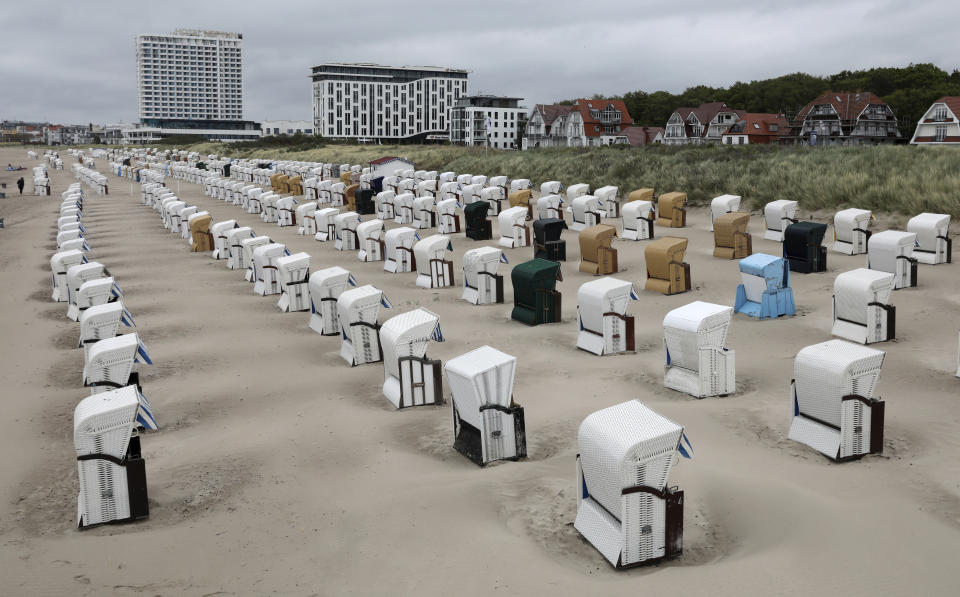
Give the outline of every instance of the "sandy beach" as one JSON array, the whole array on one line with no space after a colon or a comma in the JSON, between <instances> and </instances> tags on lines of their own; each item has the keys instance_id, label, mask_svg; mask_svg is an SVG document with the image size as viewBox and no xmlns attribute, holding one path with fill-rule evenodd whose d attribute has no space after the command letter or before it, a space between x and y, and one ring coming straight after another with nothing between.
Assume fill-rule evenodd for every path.
<instances>
[{"instance_id":1,"label":"sandy beach","mask_svg":"<svg viewBox=\"0 0 960 597\"><path fill-rule=\"evenodd\" d=\"M438 314L446 342L430 344L428 354L445 362L485 343L519 358L514 397L525 409L529 458L480 468L454 450L449 388L445 405L395 410L382 394L382 363L349 368L339 355L340 340L308 329L309 312L281 313L275 296L257 297L243 276L164 229L156 212L140 203L140 185L116 177L101 158L96 167L110 176L110 196L99 197L85 187L84 220L91 256L112 270L155 365L139 367L142 385L162 429L142 438L151 509L148 521L76 530L77 470L73 444L73 410L85 395L78 325L66 318L66 304L52 302L49 258L54 252L60 194L74 180L66 150L63 171L50 170L52 196L35 197L25 148L0 148L0 163L24 164L26 172L0 172L7 198L0 200L0 306L0 367L4 412L0 420L0 564L3 595L537 595L701 595L955 595L960 534L960 379L954 377L960 321L960 263L920 267L919 287L895 292L898 340L874 345L887 353L877 393L886 401L885 453L838 465L788 438L794 357L802 347L830 339L833 279L839 273L865 265L865 257L828 252L827 273L791 276L798 315L769 322L735 314L727 344L736 351L737 394L700 400L663 387L662 319L669 310L698 299L732 306L739 278L737 262L714 259L708 209L690 209L687 227L656 234L688 237L693 291L672 296L643 291L645 242L616 241L622 278L636 283L636 354L597 357L577 349L576 289L594 277L580 272L576 232L565 231L568 261L562 266L563 322L531 328L511 320L510 268L533 257L531 248L505 249L505 304L477 307L460 300L463 251L485 244L454 235L455 287L429 291L415 286L415 274L388 274L380 262L361 263L354 252L343 252L204 195L202 186L168 179L174 193L220 220L232 219L312 257L311 270L336 264L383 290L394 306L380 313L380 321L421 305ZM696 456L675 466L669 481L686 491L683 556L659 565L617 572L574 530L577 427L591 411L636 398L685 427ZM754 251L780 255L780 244L762 239L763 217L756 211L750 222ZM27 181L24 197L17 197L15 181L22 174ZM890 218L880 213L873 230L884 230Z\"/></svg>"}]
</instances>

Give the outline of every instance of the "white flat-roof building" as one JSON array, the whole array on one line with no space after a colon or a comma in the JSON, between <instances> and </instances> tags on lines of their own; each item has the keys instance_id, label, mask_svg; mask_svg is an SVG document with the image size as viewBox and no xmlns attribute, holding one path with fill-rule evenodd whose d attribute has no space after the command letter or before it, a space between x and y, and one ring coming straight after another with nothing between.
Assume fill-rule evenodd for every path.
<instances>
[{"instance_id":1,"label":"white flat-roof building","mask_svg":"<svg viewBox=\"0 0 960 597\"><path fill-rule=\"evenodd\" d=\"M526 108L518 105L521 98L503 97L488 95L462 96L451 110L450 142L454 144L471 146L475 145L484 146L489 139L489 147L499 149L518 149L519 139L526 122Z\"/></svg>"},{"instance_id":2,"label":"white flat-roof building","mask_svg":"<svg viewBox=\"0 0 960 597\"><path fill-rule=\"evenodd\" d=\"M466 95L468 71L441 67L413 66L395 67L364 63L325 63L312 68L310 76L313 82L313 109L315 134L330 138L353 138L369 140L447 140L450 128L450 111L460 97Z\"/></svg>"},{"instance_id":3,"label":"white flat-roof building","mask_svg":"<svg viewBox=\"0 0 960 597\"><path fill-rule=\"evenodd\" d=\"M314 135L314 126L311 121L303 120L273 120L271 121L265 120L261 122L261 136L292 135L299 133L305 135Z\"/></svg>"}]
</instances>

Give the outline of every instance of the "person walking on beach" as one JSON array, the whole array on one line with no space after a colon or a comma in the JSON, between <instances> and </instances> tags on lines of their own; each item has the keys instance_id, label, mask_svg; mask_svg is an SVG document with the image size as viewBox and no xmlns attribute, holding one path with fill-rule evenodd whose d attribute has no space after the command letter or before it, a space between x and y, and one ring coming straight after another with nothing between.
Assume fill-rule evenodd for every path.
<instances>
[{"instance_id":1,"label":"person walking on beach","mask_svg":"<svg viewBox=\"0 0 960 597\"><path fill-rule=\"evenodd\" d=\"M25 178L21 177L17 180L17 185L19 192L21 196L23 191L24 185L24 179Z\"/></svg>"}]
</instances>

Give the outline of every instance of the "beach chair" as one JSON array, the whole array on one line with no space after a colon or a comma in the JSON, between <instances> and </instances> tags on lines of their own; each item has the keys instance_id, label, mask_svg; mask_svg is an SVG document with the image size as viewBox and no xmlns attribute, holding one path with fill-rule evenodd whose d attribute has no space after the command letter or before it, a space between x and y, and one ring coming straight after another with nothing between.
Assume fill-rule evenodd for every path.
<instances>
[{"instance_id":1,"label":"beach chair","mask_svg":"<svg viewBox=\"0 0 960 597\"><path fill-rule=\"evenodd\" d=\"M243 254L242 261L245 267L245 280L248 282L255 282L257 277L254 259L254 253L257 248L273 243L271 238L267 236L250 236L252 237L240 239L241 250Z\"/></svg>"},{"instance_id":2,"label":"beach chair","mask_svg":"<svg viewBox=\"0 0 960 597\"><path fill-rule=\"evenodd\" d=\"M600 212L603 217L612 218L620 217L620 204L617 197L619 190L618 186L604 186L595 190L593 194L599 201Z\"/></svg>"},{"instance_id":3,"label":"beach chair","mask_svg":"<svg viewBox=\"0 0 960 597\"><path fill-rule=\"evenodd\" d=\"M779 242L783 242L785 237L785 231L790 225L798 222L796 216L798 208L798 202L789 200L776 200L765 205L764 210L765 230L764 239Z\"/></svg>"},{"instance_id":4,"label":"beach chair","mask_svg":"<svg viewBox=\"0 0 960 597\"><path fill-rule=\"evenodd\" d=\"M832 250L849 255L854 255L866 253L868 240L871 235L869 228L872 212L867 210L851 208L838 211L834 217L834 225L835 241Z\"/></svg>"},{"instance_id":5,"label":"beach chair","mask_svg":"<svg viewBox=\"0 0 960 597\"><path fill-rule=\"evenodd\" d=\"M917 240L917 233L888 230L873 234L868 241L868 248L867 267L873 270L895 274L894 290L904 288L917 286L918 260L912 256Z\"/></svg>"},{"instance_id":6,"label":"beach chair","mask_svg":"<svg viewBox=\"0 0 960 597\"><path fill-rule=\"evenodd\" d=\"M356 199L356 195L359 190L359 184L350 184L344 190L344 204L349 211L356 211L357 207Z\"/></svg>"},{"instance_id":7,"label":"beach chair","mask_svg":"<svg viewBox=\"0 0 960 597\"><path fill-rule=\"evenodd\" d=\"M129 311L123 306L122 301L117 301L91 306L80 314L78 321L80 325L78 347L83 348L85 361L91 346L101 340L115 337L118 333L121 322L127 327L133 327L135 324Z\"/></svg>"},{"instance_id":8,"label":"beach chair","mask_svg":"<svg viewBox=\"0 0 960 597\"><path fill-rule=\"evenodd\" d=\"M628 240L646 240L654 238L654 215L652 202L648 200L630 200L622 206L622 231L621 238ZM631 196L641 191L634 191ZM648 189L650 193L652 197L652 189Z\"/></svg>"},{"instance_id":9,"label":"beach chair","mask_svg":"<svg viewBox=\"0 0 960 597\"><path fill-rule=\"evenodd\" d=\"M322 180L317 183L317 201L318 205L322 205L332 203L332 188L335 183L333 180Z\"/></svg>"},{"instance_id":10,"label":"beach chair","mask_svg":"<svg viewBox=\"0 0 960 597\"><path fill-rule=\"evenodd\" d=\"M383 395L397 408L443 403L441 361L428 358L426 354L428 342L432 339L443 341L439 329L439 319L437 315L423 308L418 308L393 317L386 321L380 329L380 341L383 353L384 373Z\"/></svg>"},{"instance_id":11,"label":"beach chair","mask_svg":"<svg viewBox=\"0 0 960 597\"><path fill-rule=\"evenodd\" d=\"M534 258L548 259L554 261L566 261L566 241L561 238L562 232L566 225L562 219L552 218L533 221L534 241Z\"/></svg>"},{"instance_id":12,"label":"beach chair","mask_svg":"<svg viewBox=\"0 0 960 597\"><path fill-rule=\"evenodd\" d=\"M896 307L888 303L895 284L895 274L862 268L858 268L838 275L834 282L832 335L862 344L867 344L894 339L896 334Z\"/></svg>"},{"instance_id":13,"label":"beach chair","mask_svg":"<svg viewBox=\"0 0 960 597\"><path fill-rule=\"evenodd\" d=\"M302 176L296 175L294 176L290 176L287 181L288 188L287 193L297 197L304 195L303 181Z\"/></svg>"},{"instance_id":14,"label":"beach chair","mask_svg":"<svg viewBox=\"0 0 960 597\"><path fill-rule=\"evenodd\" d=\"M317 203L312 201L296 206L295 221L299 223L298 230L299 235L315 236L317 231L316 220L314 214L317 209Z\"/></svg>"},{"instance_id":15,"label":"beach chair","mask_svg":"<svg viewBox=\"0 0 960 597\"><path fill-rule=\"evenodd\" d=\"M517 206L506 209L497 216L498 220L500 237L499 242L500 246L511 248L530 246L530 229L525 223L528 217L528 211L526 207L521 206Z\"/></svg>"},{"instance_id":16,"label":"beach chair","mask_svg":"<svg viewBox=\"0 0 960 597\"><path fill-rule=\"evenodd\" d=\"M144 345L136 332L130 333L100 340L92 345L86 353L82 376L84 387L90 388L92 394L133 385L139 387L139 374L133 371L134 364L141 363L149 365L153 364Z\"/></svg>"},{"instance_id":17,"label":"beach chair","mask_svg":"<svg viewBox=\"0 0 960 597\"><path fill-rule=\"evenodd\" d=\"M463 255L463 293L461 298L475 305L503 303L503 277L497 273L503 252L498 248L486 246L468 250Z\"/></svg>"},{"instance_id":18,"label":"beach chair","mask_svg":"<svg viewBox=\"0 0 960 597\"><path fill-rule=\"evenodd\" d=\"M359 249L359 240L356 229L360 222L360 216L354 211L349 211L335 216L334 221L335 241L334 246L336 250L345 251L355 251Z\"/></svg>"},{"instance_id":19,"label":"beach chair","mask_svg":"<svg viewBox=\"0 0 960 597\"><path fill-rule=\"evenodd\" d=\"M355 210L358 214L365 215L372 215L376 213L376 209L374 201L374 191L371 189L361 189L356 189L355 196Z\"/></svg>"},{"instance_id":20,"label":"beach chair","mask_svg":"<svg viewBox=\"0 0 960 597\"><path fill-rule=\"evenodd\" d=\"M666 358L664 381L665 387L687 393L697 398L728 395L735 393L735 352L724 346L733 311L731 307L699 301L695 301L667 313L663 321Z\"/></svg>"},{"instance_id":21,"label":"beach chair","mask_svg":"<svg viewBox=\"0 0 960 597\"><path fill-rule=\"evenodd\" d=\"M635 351L635 331L634 317L627 314L627 306L630 300L638 298L631 282L614 278L602 278L582 284L578 290L578 308L579 332L577 340L577 348L599 355L616 354Z\"/></svg>"},{"instance_id":22,"label":"beach chair","mask_svg":"<svg viewBox=\"0 0 960 597\"><path fill-rule=\"evenodd\" d=\"M77 461L79 484L77 512L77 524L80 529L107 523L115 523L143 519L149 517L149 508L145 467L140 444L140 431L154 431L158 428L149 404L135 386L128 386L86 397L77 404L74 414L74 444Z\"/></svg>"},{"instance_id":23,"label":"beach chair","mask_svg":"<svg viewBox=\"0 0 960 597\"><path fill-rule=\"evenodd\" d=\"M790 285L790 268L786 260L770 255L758 253L740 260L739 265L742 283L737 286L734 311L762 319L796 314L793 291Z\"/></svg>"},{"instance_id":24,"label":"beach chair","mask_svg":"<svg viewBox=\"0 0 960 597\"><path fill-rule=\"evenodd\" d=\"M916 244L913 255L919 263L935 265L952 262L952 240L949 236L950 215L946 214L922 213L908 220L906 230L917 235Z\"/></svg>"},{"instance_id":25,"label":"beach chair","mask_svg":"<svg viewBox=\"0 0 960 597\"><path fill-rule=\"evenodd\" d=\"M413 216L412 227L416 229L425 229L435 227L437 218L436 211L436 198L432 195L416 197L413 202Z\"/></svg>"},{"instance_id":26,"label":"beach chair","mask_svg":"<svg viewBox=\"0 0 960 597\"><path fill-rule=\"evenodd\" d=\"M358 223L356 229L356 234L358 246L358 252L357 256L360 261L368 262L384 260L385 244L384 240L385 228L383 221L376 219L372 219L367 221Z\"/></svg>"},{"instance_id":27,"label":"beach chair","mask_svg":"<svg viewBox=\"0 0 960 597\"><path fill-rule=\"evenodd\" d=\"M310 274L308 283L311 314L309 324L309 328L322 335L328 336L339 335L341 330L338 314L337 303L339 297L351 284L352 277L350 272L343 268L335 266L316 271Z\"/></svg>"},{"instance_id":28,"label":"beach chair","mask_svg":"<svg viewBox=\"0 0 960 597\"><path fill-rule=\"evenodd\" d=\"M262 204L261 219L268 223L278 223L278 213L277 202L282 198L279 194L272 192L268 192L261 195L260 199Z\"/></svg>"},{"instance_id":29,"label":"beach chair","mask_svg":"<svg viewBox=\"0 0 960 597\"><path fill-rule=\"evenodd\" d=\"M714 257L725 259L742 259L752 254L752 237L747 231L751 214L744 212L730 212L721 215L712 222L714 231L715 240Z\"/></svg>"},{"instance_id":30,"label":"beach chair","mask_svg":"<svg viewBox=\"0 0 960 597\"><path fill-rule=\"evenodd\" d=\"M454 282L452 260L445 259L447 251L452 251L452 246L449 236L437 234L422 239L414 244L413 249L418 275L416 281L417 286L428 288L439 288L453 286Z\"/></svg>"},{"instance_id":31,"label":"beach chair","mask_svg":"<svg viewBox=\"0 0 960 597\"><path fill-rule=\"evenodd\" d=\"M78 293L81 285L89 281L110 276L109 272L102 263L94 261L89 262L84 258L80 262L67 266L64 278L64 284L66 296L66 302L68 302L68 313L70 306L74 307L78 298Z\"/></svg>"},{"instance_id":32,"label":"beach chair","mask_svg":"<svg viewBox=\"0 0 960 597\"><path fill-rule=\"evenodd\" d=\"M333 182L330 187L331 205L334 207L340 207L345 205L345 191L348 183L341 182Z\"/></svg>"},{"instance_id":33,"label":"beach chair","mask_svg":"<svg viewBox=\"0 0 960 597\"><path fill-rule=\"evenodd\" d=\"M563 219L562 210L563 199L559 194L543 195L537 199L537 219Z\"/></svg>"},{"instance_id":34,"label":"beach chair","mask_svg":"<svg viewBox=\"0 0 960 597\"><path fill-rule=\"evenodd\" d=\"M875 387L880 375L885 352L835 339L805 347L797 354L794 365L794 378L791 382L791 398L793 414L788 437L792 440L807 445L835 461L854 459L870 454L883 452L884 402L874 396Z\"/></svg>"},{"instance_id":35,"label":"beach chair","mask_svg":"<svg viewBox=\"0 0 960 597\"><path fill-rule=\"evenodd\" d=\"M253 293L262 296L266 296L280 293L280 286L277 269L277 259L290 254L285 245L280 243L272 242L256 247L253 252L254 287Z\"/></svg>"},{"instance_id":36,"label":"beach chair","mask_svg":"<svg viewBox=\"0 0 960 597\"><path fill-rule=\"evenodd\" d=\"M227 253L226 265L227 269L245 270L247 266L242 244L242 240L255 237L254 231L248 227L237 227L228 230L225 234L226 237Z\"/></svg>"},{"instance_id":37,"label":"beach chair","mask_svg":"<svg viewBox=\"0 0 960 597\"><path fill-rule=\"evenodd\" d=\"M521 207L525 210L527 219L532 219L532 211L533 207L531 202L532 192L528 189L522 190L512 191L508 197L510 208L514 208ZM502 215L502 211L499 215Z\"/></svg>"},{"instance_id":38,"label":"beach chair","mask_svg":"<svg viewBox=\"0 0 960 597\"><path fill-rule=\"evenodd\" d=\"M827 263L826 247L821 244L828 226L824 224L804 221L790 224L784 233L783 246L783 257L789 261L791 271L802 273L814 273L826 271Z\"/></svg>"},{"instance_id":39,"label":"beach chair","mask_svg":"<svg viewBox=\"0 0 960 597\"><path fill-rule=\"evenodd\" d=\"M386 190L377 194L375 198L377 218L385 221L395 218L394 202L395 194L393 191Z\"/></svg>"},{"instance_id":40,"label":"beach chair","mask_svg":"<svg viewBox=\"0 0 960 597\"><path fill-rule=\"evenodd\" d=\"M116 301L122 296L122 292L112 276L88 278L81 283L76 290L70 289L70 300L68 304L67 317L73 321L78 321L81 314L90 307ZM71 271L85 266L82 265L72 267L67 271L68 289L71 284ZM102 270L105 274L107 270Z\"/></svg>"},{"instance_id":41,"label":"beach chair","mask_svg":"<svg viewBox=\"0 0 960 597\"><path fill-rule=\"evenodd\" d=\"M210 232L213 239L213 248L211 252L211 257L216 260L229 258L230 246L228 240L228 232L239 227L237 220L229 219L213 223L210 227Z\"/></svg>"},{"instance_id":42,"label":"beach chair","mask_svg":"<svg viewBox=\"0 0 960 597\"><path fill-rule=\"evenodd\" d=\"M328 207L315 210L314 215L317 232L314 236L316 241L326 242L332 239L336 240L336 234L335 217L340 213L338 208L332 207Z\"/></svg>"},{"instance_id":43,"label":"beach chair","mask_svg":"<svg viewBox=\"0 0 960 597\"><path fill-rule=\"evenodd\" d=\"M210 214L206 212L199 212L190 217L187 228L190 230L191 248L191 252L197 252L212 253L214 250L214 236L210 229L212 218Z\"/></svg>"},{"instance_id":44,"label":"beach chair","mask_svg":"<svg viewBox=\"0 0 960 597\"><path fill-rule=\"evenodd\" d=\"M685 227L686 221L686 213L685 206L687 199L686 193L678 192L671 192L663 194L659 197L657 210L659 217L656 222L657 226L672 228L680 228Z\"/></svg>"},{"instance_id":45,"label":"beach chair","mask_svg":"<svg viewBox=\"0 0 960 597\"><path fill-rule=\"evenodd\" d=\"M480 193L480 200L485 201L490 205L488 215L495 216L499 214L501 210L502 202L506 198L504 186L493 186L483 188ZM506 179L506 177L496 177Z\"/></svg>"},{"instance_id":46,"label":"beach chair","mask_svg":"<svg viewBox=\"0 0 960 597\"><path fill-rule=\"evenodd\" d=\"M465 206L469 205L477 201L481 200L481 197L483 186L479 184L467 184L461 186L458 194L461 204Z\"/></svg>"},{"instance_id":47,"label":"beach chair","mask_svg":"<svg viewBox=\"0 0 960 597\"><path fill-rule=\"evenodd\" d=\"M53 287L51 300L58 302L67 302L69 299L69 293L66 276L69 269L73 266L87 263L87 260L82 250L76 249L55 252L50 260L52 275Z\"/></svg>"},{"instance_id":48,"label":"beach chair","mask_svg":"<svg viewBox=\"0 0 960 597\"><path fill-rule=\"evenodd\" d=\"M557 280L562 280L559 262L541 259L535 259L516 265L511 272L511 278L514 291L514 305L510 318L531 326L559 322L561 318L562 304L560 291L555 289Z\"/></svg>"},{"instance_id":49,"label":"beach chair","mask_svg":"<svg viewBox=\"0 0 960 597\"><path fill-rule=\"evenodd\" d=\"M444 367L451 394L454 419L454 448L473 462L481 466L500 460L516 460L526 457L526 439L523 407L514 401L513 390L516 367L516 358L488 346L484 346L449 360Z\"/></svg>"},{"instance_id":50,"label":"beach chair","mask_svg":"<svg viewBox=\"0 0 960 597\"><path fill-rule=\"evenodd\" d=\"M278 199L276 203L277 215L277 223L280 227L297 225L296 211L298 203L293 196L286 196Z\"/></svg>"},{"instance_id":51,"label":"beach chair","mask_svg":"<svg viewBox=\"0 0 960 597\"><path fill-rule=\"evenodd\" d=\"M579 271L596 275L604 275L618 272L618 251L612 247L612 242L616 236L616 228L610 225L598 224L582 230L579 235L579 241L581 256Z\"/></svg>"},{"instance_id":52,"label":"beach chair","mask_svg":"<svg viewBox=\"0 0 960 597\"><path fill-rule=\"evenodd\" d=\"M655 412L636 400L595 411L582 422L578 434L577 479L577 511L574 527L588 541L617 569L649 564L678 556L682 553L684 491L668 486L669 471L677 460L678 451L690 446L685 440L683 427Z\"/></svg>"},{"instance_id":53,"label":"beach chair","mask_svg":"<svg viewBox=\"0 0 960 597\"><path fill-rule=\"evenodd\" d=\"M484 201L479 201L464 207L465 233L466 237L476 240L488 240L492 239L492 224L487 218L489 211L488 202Z\"/></svg>"},{"instance_id":54,"label":"beach chair","mask_svg":"<svg viewBox=\"0 0 960 597\"><path fill-rule=\"evenodd\" d=\"M422 197L432 197L436 198L437 191L438 191L435 180L421 180L416 183L414 191L415 196L419 198Z\"/></svg>"},{"instance_id":55,"label":"beach chair","mask_svg":"<svg viewBox=\"0 0 960 597\"><path fill-rule=\"evenodd\" d=\"M711 220L710 231L715 231L715 220L726 213L738 212L741 204L742 196L724 194L712 199L711 204Z\"/></svg>"},{"instance_id":56,"label":"beach chair","mask_svg":"<svg viewBox=\"0 0 960 597\"><path fill-rule=\"evenodd\" d=\"M460 185L455 181L447 181L439 184L437 194L438 200L455 199L459 199L460 194L459 189Z\"/></svg>"},{"instance_id":57,"label":"beach chair","mask_svg":"<svg viewBox=\"0 0 960 597\"><path fill-rule=\"evenodd\" d=\"M646 264L646 278L645 289L659 292L670 295L689 291L691 287L690 266L683 261L688 242L686 238L668 236L653 241L645 247L644 255Z\"/></svg>"},{"instance_id":58,"label":"beach chair","mask_svg":"<svg viewBox=\"0 0 960 597\"><path fill-rule=\"evenodd\" d=\"M377 320L384 294L371 284L343 291L338 298L336 305L342 340L340 356L352 366L376 362L383 360L383 353L381 348L379 332L381 328Z\"/></svg>"},{"instance_id":59,"label":"beach chair","mask_svg":"<svg viewBox=\"0 0 960 597\"><path fill-rule=\"evenodd\" d=\"M391 273L402 273L414 271L417 267L415 255L413 249L417 241L416 230L406 227L399 227L387 231L384 236L385 251L384 256L384 270Z\"/></svg>"},{"instance_id":60,"label":"beach chair","mask_svg":"<svg viewBox=\"0 0 960 597\"><path fill-rule=\"evenodd\" d=\"M308 309L309 303L309 280L310 254L303 252L282 256L276 259L277 276L282 294L277 305L281 311L286 312L304 311Z\"/></svg>"},{"instance_id":61,"label":"beach chair","mask_svg":"<svg viewBox=\"0 0 960 597\"><path fill-rule=\"evenodd\" d=\"M395 214L394 222L398 224L413 224L414 204L415 196L411 193L400 193L394 199L394 206Z\"/></svg>"}]
</instances>

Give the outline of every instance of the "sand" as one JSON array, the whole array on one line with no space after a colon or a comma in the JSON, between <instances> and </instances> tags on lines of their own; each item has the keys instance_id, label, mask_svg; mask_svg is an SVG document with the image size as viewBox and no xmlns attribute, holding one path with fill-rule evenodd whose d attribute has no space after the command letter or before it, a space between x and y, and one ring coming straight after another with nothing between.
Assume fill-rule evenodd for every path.
<instances>
[{"instance_id":1,"label":"sand","mask_svg":"<svg viewBox=\"0 0 960 597\"><path fill-rule=\"evenodd\" d=\"M798 349L830 338L832 285L835 274L864 265L864 257L829 253L828 273L792 276L798 315L762 323L736 314L727 345L736 350L737 394L701 400L663 388L662 318L668 310L697 299L732 305L739 277L736 262L713 259L707 210L691 209L687 227L669 233L688 237L694 290L671 297L645 291L630 308L637 317L637 353L599 358L576 349L576 288L593 277L577 272L579 253L574 231L566 231L568 260L563 266L563 322L530 328L511 320L510 267L531 257L531 248L507 250L505 305L477 307L460 300L460 287L432 291L414 286L415 274L386 274L381 263L360 263L356 257L203 195L199 185L168 183L185 200L211 212L215 221L231 218L313 257L312 269L338 264L385 291L395 308L381 312L381 320L421 305L439 314L446 343L431 343L427 354L444 361L487 343L519 358L515 399L525 407L529 459L480 468L453 450L451 404L395 411L381 393L382 364L348 367L339 357L340 340L310 331L307 312L280 313L276 297L257 297L239 273L204 254L191 254L184 241L164 229L155 211L140 204L139 186L111 176L109 197L88 194L83 215L92 254L114 273L156 365L139 367L144 390L163 429L143 439L152 514L145 522L76 530L77 475L72 440L73 407L84 397L77 324L66 319L66 304L51 302L49 257L54 251L59 195L73 179L68 158L65 171L51 171L52 197L15 196L18 173L0 172L7 196L0 204L7 228L0 230L0 378L3 384L0 544L1 594L292 595L670 594L851 595L957 594L956 564L960 538L960 384L954 374L960 318L960 265L920 266L920 287L895 292L898 340L875 346L888 353L877 393L887 401L885 453L838 465L786 437L791 409L789 386ZM696 456L675 466L669 482L686 490L683 556L661 565L616 572L574 529L576 433L582 418L597 409L635 398L685 426ZM623 277L643 286L643 242L616 241ZM762 239L762 216L751 219L755 251L779 254L781 245ZM461 255L479 244L459 234L453 241L458 282ZM0 160L32 166L22 148L2 148Z\"/></svg>"}]
</instances>

